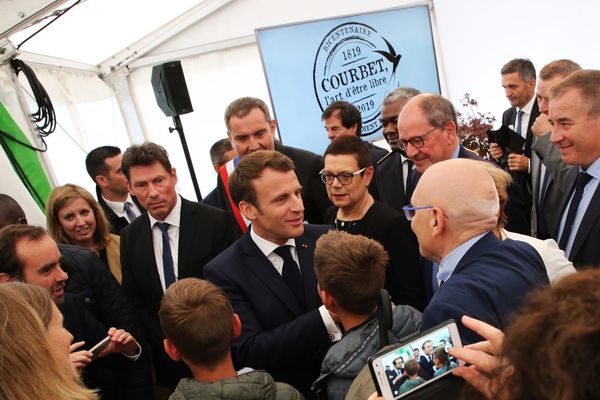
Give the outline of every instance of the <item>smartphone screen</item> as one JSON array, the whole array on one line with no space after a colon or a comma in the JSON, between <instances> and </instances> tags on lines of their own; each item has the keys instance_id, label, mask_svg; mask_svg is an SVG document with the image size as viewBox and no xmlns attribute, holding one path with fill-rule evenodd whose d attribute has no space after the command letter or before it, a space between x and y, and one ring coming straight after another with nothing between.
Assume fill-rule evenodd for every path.
<instances>
[{"instance_id":1,"label":"smartphone screen","mask_svg":"<svg viewBox=\"0 0 600 400\"><path fill-rule=\"evenodd\" d=\"M396 399L400 398L422 386L428 384L449 373L453 368L464 363L449 355L446 350L452 347L463 347L454 321L450 320L429 330L414 338L370 359L369 364L373 378L379 391L386 400Z\"/></svg>"}]
</instances>

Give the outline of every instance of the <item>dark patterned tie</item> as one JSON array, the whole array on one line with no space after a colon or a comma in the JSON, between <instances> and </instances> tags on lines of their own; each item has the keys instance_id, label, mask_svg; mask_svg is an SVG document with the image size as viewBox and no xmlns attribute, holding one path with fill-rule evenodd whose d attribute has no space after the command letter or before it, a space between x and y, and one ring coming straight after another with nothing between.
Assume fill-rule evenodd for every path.
<instances>
[{"instance_id":1,"label":"dark patterned tie","mask_svg":"<svg viewBox=\"0 0 600 400\"><path fill-rule=\"evenodd\" d=\"M131 204L132 203L126 202L124 204L124 210L130 223L134 221L136 219L136 215Z\"/></svg>"},{"instance_id":2,"label":"dark patterned tie","mask_svg":"<svg viewBox=\"0 0 600 400\"><path fill-rule=\"evenodd\" d=\"M174 268L172 254L170 246L168 232L169 224L164 222L157 222L156 224L160 230L162 234L162 238L163 250L162 255L163 267L165 282L165 288L167 289L171 284L175 283L176 279L174 272Z\"/></svg>"},{"instance_id":3,"label":"dark patterned tie","mask_svg":"<svg viewBox=\"0 0 600 400\"><path fill-rule=\"evenodd\" d=\"M292 257L289 244L284 246L281 246L274 250L275 253L281 257L284 261L282 271L282 275L283 279L293 294L297 299L300 305L304 310L305 306L305 299L304 286L298 265L297 264Z\"/></svg>"},{"instance_id":4,"label":"dark patterned tie","mask_svg":"<svg viewBox=\"0 0 600 400\"><path fill-rule=\"evenodd\" d=\"M519 134L520 135L522 135L522 117L525 111L519 110L517 115L516 126L515 132Z\"/></svg>"},{"instance_id":5,"label":"dark patterned tie","mask_svg":"<svg viewBox=\"0 0 600 400\"><path fill-rule=\"evenodd\" d=\"M575 192L571 201L559 243L559 247L564 250L565 249L572 232L573 225L578 208L581 201L584 190L585 187L590 180L591 176L585 172L581 171L578 176L576 184Z\"/></svg>"}]
</instances>

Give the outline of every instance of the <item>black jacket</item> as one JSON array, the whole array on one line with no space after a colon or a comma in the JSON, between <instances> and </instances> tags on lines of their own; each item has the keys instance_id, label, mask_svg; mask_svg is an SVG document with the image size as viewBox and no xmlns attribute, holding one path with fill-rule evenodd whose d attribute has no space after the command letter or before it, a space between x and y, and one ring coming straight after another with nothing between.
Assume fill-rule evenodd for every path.
<instances>
[{"instance_id":1,"label":"black jacket","mask_svg":"<svg viewBox=\"0 0 600 400\"><path fill-rule=\"evenodd\" d=\"M114 327L124 329L133 335L142 347L142 354L135 363L121 355L111 355L100 360L95 361L84 370L86 382L100 385L103 400L122 399L146 399L152 397L153 391L149 353L133 308L122 292L121 288L106 266L96 254L84 248L60 244L59 248L61 255L61 266L69 276L65 288L70 300L60 307L65 315L65 322L74 329L73 336L86 339L85 350L90 348L98 341L98 334L91 336L77 328L90 324L79 320L81 315L86 316L86 320L93 319L97 328L100 323L106 331L100 336L104 337L110 327Z\"/></svg>"},{"instance_id":2,"label":"black jacket","mask_svg":"<svg viewBox=\"0 0 600 400\"><path fill-rule=\"evenodd\" d=\"M116 235L120 236L121 230L127 226L130 222L124 217L120 217L110 208L101 195L101 192L99 186L96 186L96 195L99 203L102 208L107 219L110 225L110 232ZM145 210L138 201L136 197L132 195L132 199L140 211L144 212Z\"/></svg>"}]
</instances>

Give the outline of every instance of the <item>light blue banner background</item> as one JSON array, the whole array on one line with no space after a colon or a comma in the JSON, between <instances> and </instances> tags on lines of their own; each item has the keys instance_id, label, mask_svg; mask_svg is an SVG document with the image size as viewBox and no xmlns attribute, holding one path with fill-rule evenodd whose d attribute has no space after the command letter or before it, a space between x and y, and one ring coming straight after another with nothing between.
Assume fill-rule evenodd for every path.
<instances>
[{"instance_id":1,"label":"light blue banner background","mask_svg":"<svg viewBox=\"0 0 600 400\"><path fill-rule=\"evenodd\" d=\"M329 143L321 118L322 111L336 94L335 99L349 101L361 109L364 124L373 134L363 139L373 141L383 137L377 120L383 96L396 87L409 86L424 92L440 93L440 89L428 7L420 6L269 28L257 29L256 34L281 139L284 144L310 150L321 155ZM390 53L386 40L391 45L395 53L401 57L394 72L393 62L375 50ZM333 90L331 83L338 84L340 78L355 82ZM354 95L347 89L361 90L362 85L368 92L364 97L362 93ZM360 31L358 35L349 32L345 27L351 27ZM328 99L323 99L324 88L330 90ZM337 35L338 40L323 40ZM370 72L376 74L361 79ZM321 92L321 98L317 99L317 92ZM318 76L313 83L313 75Z\"/></svg>"}]
</instances>

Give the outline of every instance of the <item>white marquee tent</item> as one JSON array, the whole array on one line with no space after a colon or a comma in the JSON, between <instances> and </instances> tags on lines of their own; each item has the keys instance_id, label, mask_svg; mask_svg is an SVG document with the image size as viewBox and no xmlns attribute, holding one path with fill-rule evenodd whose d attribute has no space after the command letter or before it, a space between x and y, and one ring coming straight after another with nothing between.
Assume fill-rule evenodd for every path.
<instances>
[{"instance_id":1,"label":"white marquee tent","mask_svg":"<svg viewBox=\"0 0 600 400\"><path fill-rule=\"evenodd\" d=\"M457 105L466 92L479 101L480 111L490 112L498 118L508 105L501 87L499 70L507 60L517 57L530 58L538 68L553 59L571 58L586 68L599 68L600 55L597 42L600 32L596 17L600 11L600 4L592 0L575 0L569 3L559 0L435 0L417 3L405 0L384 0L372 1L340 0L295 2L288 0L178 0L169 2L154 0L58 0L0 0L0 101L33 143L39 143L27 115L33 107L26 82L20 75L17 81L6 61L15 55L32 67L51 98L57 115L58 128L46 140L49 150L40 156L52 184L76 183L93 191L93 184L85 172L84 159L87 152L97 146L111 144L126 148L129 144L150 140L165 146L178 170L180 193L193 200L194 193L177 133L168 132L172 122L157 107L150 81L152 66L172 60L181 60L195 112L181 116L202 193L206 194L215 186L216 178L207 153L211 144L226 135L222 117L224 108L233 99L246 95L270 99L254 32L258 28L421 4L430 6L443 94ZM18 198L33 222L43 224L43 217L12 170L4 154L0 154L2 192ZM76 3L74 7L45 29L15 50L17 46L52 18L45 18L33 26L26 26L56 10L62 10Z\"/></svg>"}]
</instances>

